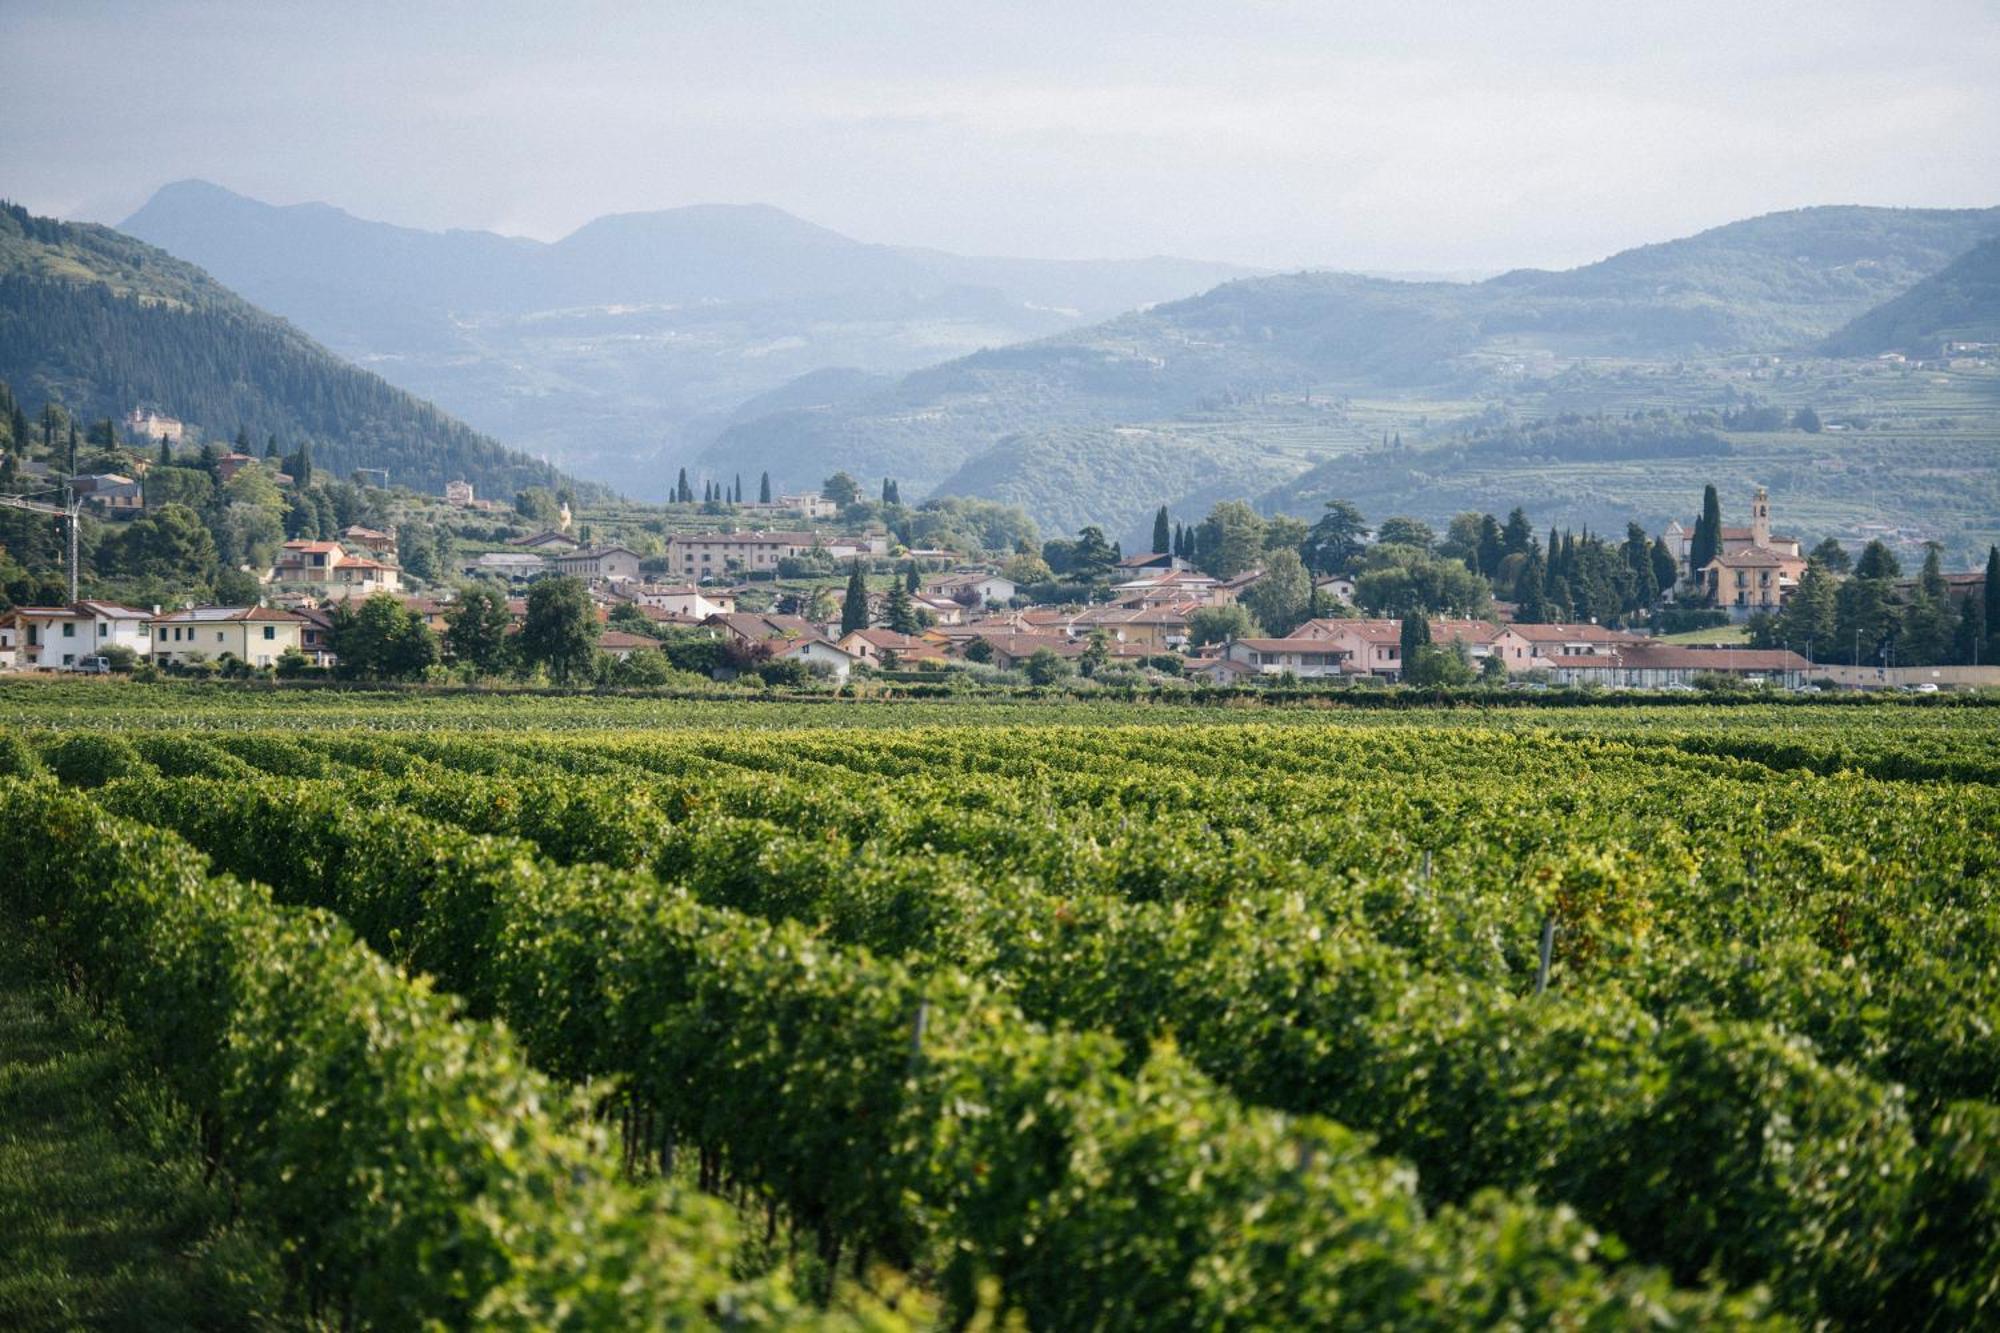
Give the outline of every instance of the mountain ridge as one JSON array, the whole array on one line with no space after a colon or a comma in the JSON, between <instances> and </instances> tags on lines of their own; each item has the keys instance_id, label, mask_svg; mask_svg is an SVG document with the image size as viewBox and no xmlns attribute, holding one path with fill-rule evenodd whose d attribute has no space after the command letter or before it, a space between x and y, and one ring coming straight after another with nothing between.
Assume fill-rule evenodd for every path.
<instances>
[{"instance_id":1,"label":"mountain ridge","mask_svg":"<svg viewBox=\"0 0 2000 1333\"><path fill-rule=\"evenodd\" d=\"M198 267L109 228L33 217L17 206L0 206L0 375L24 401L55 399L85 418L121 418L136 405L150 404L203 428L211 439L226 440L240 428L258 442L275 435L287 449L310 441L320 466L341 476L360 466L386 468L393 482L436 491L448 480L464 478L488 492L510 493L519 486L568 484L556 469L499 445L429 404L338 357L287 322L253 306Z\"/></svg>"}]
</instances>

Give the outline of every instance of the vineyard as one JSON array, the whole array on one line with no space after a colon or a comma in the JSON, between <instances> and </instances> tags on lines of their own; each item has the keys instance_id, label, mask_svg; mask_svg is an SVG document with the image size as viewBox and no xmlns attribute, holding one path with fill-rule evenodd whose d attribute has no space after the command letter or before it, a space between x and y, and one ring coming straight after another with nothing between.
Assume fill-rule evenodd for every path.
<instances>
[{"instance_id":1,"label":"vineyard","mask_svg":"<svg viewBox=\"0 0 2000 1333\"><path fill-rule=\"evenodd\" d=\"M75 986L122 1020L314 1317L372 1326L621 1327L712 1322L882 1328L1757 1327L1950 1328L2000 1324L2000 710L1974 706L1774 706L1367 713L1068 704L831 706L333 696L283 703L76 686L0 695L0 917L48 942Z\"/></svg>"}]
</instances>

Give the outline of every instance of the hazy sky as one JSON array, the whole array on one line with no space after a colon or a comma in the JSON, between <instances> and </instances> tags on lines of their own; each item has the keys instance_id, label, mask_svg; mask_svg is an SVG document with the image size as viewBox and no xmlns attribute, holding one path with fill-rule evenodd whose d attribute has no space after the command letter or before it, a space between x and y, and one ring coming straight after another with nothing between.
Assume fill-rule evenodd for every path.
<instances>
[{"instance_id":1,"label":"hazy sky","mask_svg":"<svg viewBox=\"0 0 2000 1333\"><path fill-rule=\"evenodd\" d=\"M0 192L41 212L116 221L167 181L196 175L275 203L325 199L363 216L427 227L481 227L551 239L598 214L707 202L768 202L863 239L1049 258L1177 253L1269 265L1431 270L1569 264L1754 213L1823 202L1963 206L2000 204L2000 3L1865 0L1422 4L1121 2L584 4L154 3L0 0Z\"/></svg>"}]
</instances>

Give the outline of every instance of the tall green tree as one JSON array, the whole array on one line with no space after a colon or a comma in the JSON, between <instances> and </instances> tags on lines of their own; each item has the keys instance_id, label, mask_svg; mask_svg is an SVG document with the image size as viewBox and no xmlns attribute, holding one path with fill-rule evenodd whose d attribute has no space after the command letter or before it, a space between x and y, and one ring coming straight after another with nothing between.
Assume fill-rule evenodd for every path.
<instances>
[{"instance_id":1,"label":"tall green tree","mask_svg":"<svg viewBox=\"0 0 2000 1333\"><path fill-rule=\"evenodd\" d=\"M1816 662L1837 661L1837 589L1834 577L1818 560L1811 560L1802 574L1797 586L1776 617L1772 632L1776 644L1787 647Z\"/></svg>"},{"instance_id":2,"label":"tall green tree","mask_svg":"<svg viewBox=\"0 0 2000 1333\"><path fill-rule=\"evenodd\" d=\"M446 644L453 658L483 674L494 674L506 668L508 655L508 630L511 620L505 594L490 585L477 583L466 588L444 612L446 624Z\"/></svg>"},{"instance_id":3,"label":"tall green tree","mask_svg":"<svg viewBox=\"0 0 2000 1333\"><path fill-rule=\"evenodd\" d=\"M1884 543L1877 539L1868 543L1854 566L1854 578L1865 580L1888 580L1898 578L1901 573L1900 562Z\"/></svg>"},{"instance_id":4,"label":"tall green tree","mask_svg":"<svg viewBox=\"0 0 2000 1333\"><path fill-rule=\"evenodd\" d=\"M1290 549L1272 552L1266 559L1264 574L1244 593L1242 601L1269 635L1279 637L1287 635L1310 615L1312 608L1313 584L1298 554Z\"/></svg>"},{"instance_id":5,"label":"tall green tree","mask_svg":"<svg viewBox=\"0 0 2000 1333\"><path fill-rule=\"evenodd\" d=\"M849 578L842 603L840 628L841 636L869 627L868 597L865 577L858 560L851 563Z\"/></svg>"},{"instance_id":6,"label":"tall green tree","mask_svg":"<svg viewBox=\"0 0 2000 1333\"><path fill-rule=\"evenodd\" d=\"M773 501L773 493L769 471L764 471L761 476L759 499L760 503L768 505Z\"/></svg>"},{"instance_id":7,"label":"tall green tree","mask_svg":"<svg viewBox=\"0 0 2000 1333\"><path fill-rule=\"evenodd\" d=\"M1201 563L1204 571L1218 578L1230 578L1258 567L1263 553L1264 519L1240 499L1216 503L1202 524Z\"/></svg>"},{"instance_id":8,"label":"tall green tree","mask_svg":"<svg viewBox=\"0 0 2000 1333\"><path fill-rule=\"evenodd\" d=\"M1704 570L1722 551L1721 527L1722 523L1718 493L1714 485L1709 483L1704 490L1702 511L1690 540L1689 577L1698 583Z\"/></svg>"},{"instance_id":9,"label":"tall green tree","mask_svg":"<svg viewBox=\"0 0 2000 1333\"><path fill-rule=\"evenodd\" d=\"M2000 545L1990 545L1984 572L1982 597L1983 603L1983 619L1989 636L2000 636ZM1989 662L2000 662L2000 652L1989 651L1985 660Z\"/></svg>"},{"instance_id":10,"label":"tall green tree","mask_svg":"<svg viewBox=\"0 0 2000 1333\"><path fill-rule=\"evenodd\" d=\"M910 593L902 581L895 581L887 593L884 610L884 618L887 627L899 634L915 635L921 628Z\"/></svg>"},{"instance_id":11,"label":"tall green tree","mask_svg":"<svg viewBox=\"0 0 2000 1333\"><path fill-rule=\"evenodd\" d=\"M1430 646L1432 640L1427 618L1419 612L1412 611L1401 617L1399 627L1399 642L1400 656L1406 672L1420 660L1422 650Z\"/></svg>"},{"instance_id":12,"label":"tall green tree","mask_svg":"<svg viewBox=\"0 0 2000 1333\"><path fill-rule=\"evenodd\" d=\"M823 481L821 491L824 497L843 508L853 505L859 499L859 487L855 479L844 471L837 471Z\"/></svg>"},{"instance_id":13,"label":"tall green tree","mask_svg":"<svg viewBox=\"0 0 2000 1333\"><path fill-rule=\"evenodd\" d=\"M1171 548L1170 518L1167 506L1163 505L1158 509L1154 520L1151 549L1155 553L1169 553Z\"/></svg>"},{"instance_id":14,"label":"tall green tree","mask_svg":"<svg viewBox=\"0 0 2000 1333\"><path fill-rule=\"evenodd\" d=\"M584 582L574 577L544 578L530 586L518 647L523 662L530 667L542 666L559 685L590 680L594 670L595 646L600 628Z\"/></svg>"},{"instance_id":15,"label":"tall green tree","mask_svg":"<svg viewBox=\"0 0 2000 1333\"><path fill-rule=\"evenodd\" d=\"M1527 554L1534 545L1533 530L1523 508L1517 506L1510 513L1502 533L1502 555Z\"/></svg>"},{"instance_id":16,"label":"tall green tree","mask_svg":"<svg viewBox=\"0 0 2000 1333\"><path fill-rule=\"evenodd\" d=\"M1515 622L1527 624L1551 623L1551 615L1544 587L1544 562L1540 552L1530 551L1516 578L1517 592Z\"/></svg>"},{"instance_id":17,"label":"tall green tree","mask_svg":"<svg viewBox=\"0 0 2000 1333\"><path fill-rule=\"evenodd\" d=\"M1911 665L1943 663L1950 654L1954 629L1948 587L1941 570L1940 549L1936 542L1926 543L1926 554L1916 585L1902 615L1900 660Z\"/></svg>"},{"instance_id":18,"label":"tall green tree","mask_svg":"<svg viewBox=\"0 0 2000 1333\"><path fill-rule=\"evenodd\" d=\"M1310 572L1317 575L1344 574L1363 551L1368 530L1366 520L1356 506L1343 498L1326 502L1326 511L1311 528L1300 552L1302 560Z\"/></svg>"},{"instance_id":19,"label":"tall green tree","mask_svg":"<svg viewBox=\"0 0 2000 1333\"><path fill-rule=\"evenodd\" d=\"M404 607L396 597L380 592L366 599L357 611L347 602L336 603L328 644L336 656L335 674L343 679L366 680L416 679L439 660L438 646L420 614Z\"/></svg>"}]
</instances>

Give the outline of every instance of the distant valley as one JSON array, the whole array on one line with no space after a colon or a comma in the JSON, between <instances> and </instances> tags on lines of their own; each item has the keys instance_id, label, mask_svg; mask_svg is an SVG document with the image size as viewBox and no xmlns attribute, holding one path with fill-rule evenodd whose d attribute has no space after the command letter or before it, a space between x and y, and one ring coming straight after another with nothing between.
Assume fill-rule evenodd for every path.
<instances>
[{"instance_id":1,"label":"distant valley","mask_svg":"<svg viewBox=\"0 0 2000 1333\"><path fill-rule=\"evenodd\" d=\"M983 258L863 243L765 206L704 206L600 218L552 245L476 231L429 232L358 219L324 203L274 207L201 181L165 186L120 229L203 268L248 300L291 321L332 348L510 444L641 496L662 496L678 462L724 427L740 404L829 367L889 377L973 351L1052 334L1154 302L1190 295L1251 271L1228 265L1174 259L1074 262Z\"/></svg>"}]
</instances>

